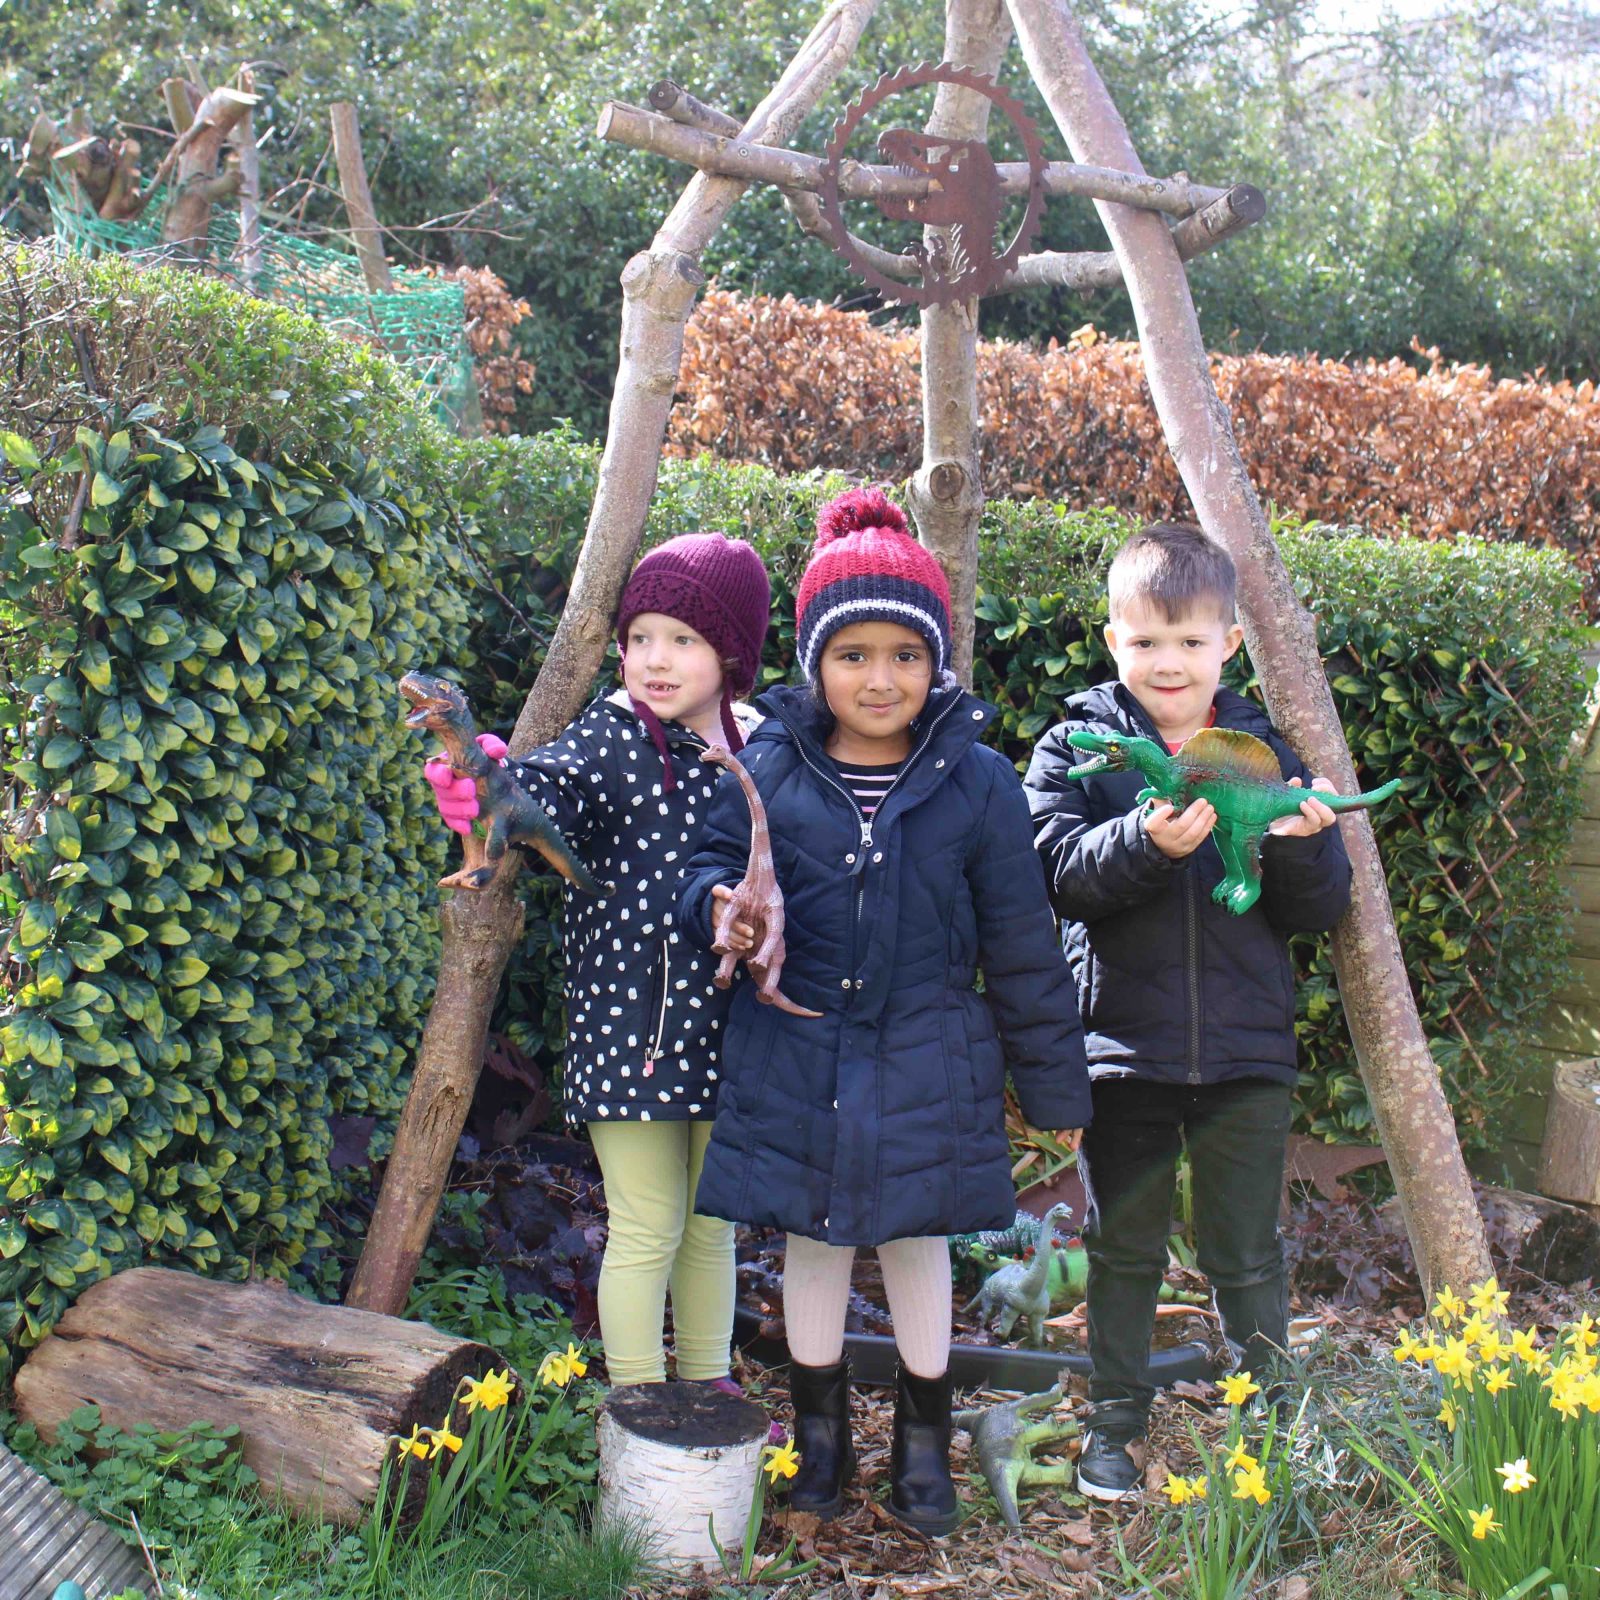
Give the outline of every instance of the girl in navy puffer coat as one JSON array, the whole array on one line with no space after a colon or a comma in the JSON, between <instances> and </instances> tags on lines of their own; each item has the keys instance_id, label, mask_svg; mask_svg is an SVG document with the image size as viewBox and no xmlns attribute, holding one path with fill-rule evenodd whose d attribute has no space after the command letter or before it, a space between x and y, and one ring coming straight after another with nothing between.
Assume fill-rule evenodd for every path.
<instances>
[{"instance_id":1,"label":"girl in navy puffer coat","mask_svg":"<svg viewBox=\"0 0 1600 1600\"><path fill-rule=\"evenodd\" d=\"M768 716L744 756L768 812L777 877L786 901L785 994L824 1015L810 1020L760 1005L748 980L736 990L727 1025L726 1075L696 1203L702 1213L786 1229L785 1310L801 1466L789 1503L827 1518L837 1511L853 1467L842 1337L855 1247L877 1246L901 1358L893 1440L891 1510L923 1532L949 1532L957 1517L948 1465L951 1286L946 1234L1007 1225L1015 1211L1003 1117L1005 1070L1010 1065L1025 1115L1038 1127L1078 1129L1089 1119L1089 1088L1075 990L1056 937L1021 784L1009 762L976 741L994 712L954 684L946 670L950 635L948 585L935 559L910 537L903 515L878 490L851 492L822 511L816 552L797 594L798 654L811 688L773 690L759 705ZM717 911L745 870L751 827L740 788L723 779L679 898L684 934L710 945ZM727 943L747 951L750 930L735 926Z\"/></svg>"}]
</instances>

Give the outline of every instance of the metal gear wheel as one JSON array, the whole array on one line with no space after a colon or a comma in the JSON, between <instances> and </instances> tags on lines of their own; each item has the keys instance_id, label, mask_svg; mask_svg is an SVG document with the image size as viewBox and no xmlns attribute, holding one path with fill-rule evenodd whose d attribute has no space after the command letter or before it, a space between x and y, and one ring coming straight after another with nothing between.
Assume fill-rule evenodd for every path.
<instances>
[{"instance_id":1,"label":"metal gear wheel","mask_svg":"<svg viewBox=\"0 0 1600 1600\"><path fill-rule=\"evenodd\" d=\"M1037 128L1015 97L1003 90L991 76L948 62L924 63L888 72L860 94L836 123L825 151L825 171L819 199L825 239L863 281L889 301L920 306L952 303L991 291L1016 264L1036 234L1043 209L1046 160ZM952 275L936 272L930 280L925 268L921 285L893 279L864 258L852 239L842 216L839 177L849 139L866 114L894 95L929 83L960 85L981 94L1005 114L1017 132L1027 158L1029 180L1024 216L1004 251L995 254L991 246Z\"/></svg>"}]
</instances>

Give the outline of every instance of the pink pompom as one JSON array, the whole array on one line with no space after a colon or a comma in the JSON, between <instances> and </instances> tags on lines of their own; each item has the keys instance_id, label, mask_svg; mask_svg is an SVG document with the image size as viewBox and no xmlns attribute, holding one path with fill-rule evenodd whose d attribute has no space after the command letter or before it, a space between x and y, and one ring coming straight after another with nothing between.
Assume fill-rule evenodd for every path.
<instances>
[{"instance_id":1,"label":"pink pompom","mask_svg":"<svg viewBox=\"0 0 1600 1600\"><path fill-rule=\"evenodd\" d=\"M883 490L874 487L850 490L823 506L818 513L816 546L820 548L850 533L863 530L888 530L909 535L909 527L903 511L890 500Z\"/></svg>"}]
</instances>

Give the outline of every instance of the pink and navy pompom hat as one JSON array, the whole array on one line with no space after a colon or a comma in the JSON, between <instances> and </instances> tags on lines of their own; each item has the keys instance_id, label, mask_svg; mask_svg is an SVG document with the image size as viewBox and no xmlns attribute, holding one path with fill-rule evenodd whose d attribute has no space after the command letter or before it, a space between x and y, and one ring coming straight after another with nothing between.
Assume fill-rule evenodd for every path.
<instances>
[{"instance_id":1,"label":"pink and navy pompom hat","mask_svg":"<svg viewBox=\"0 0 1600 1600\"><path fill-rule=\"evenodd\" d=\"M879 488L852 489L821 508L818 516L816 545L796 598L797 653L804 676L814 681L825 642L842 627L871 620L899 623L924 636L934 654L934 681L948 668L951 651L950 594L947 578L937 559L912 536L904 513Z\"/></svg>"}]
</instances>

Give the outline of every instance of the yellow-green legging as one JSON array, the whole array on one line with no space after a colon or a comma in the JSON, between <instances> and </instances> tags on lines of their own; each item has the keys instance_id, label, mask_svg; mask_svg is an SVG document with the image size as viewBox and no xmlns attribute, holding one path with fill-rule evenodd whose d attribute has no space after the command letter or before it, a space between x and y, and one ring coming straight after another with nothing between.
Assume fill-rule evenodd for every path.
<instances>
[{"instance_id":1,"label":"yellow-green legging","mask_svg":"<svg viewBox=\"0 0 1600 1600\"><path fill-rule=\"evenodd\" d=\"M677 1375L686 1379L711 1379L728 1374L735 1292L733 1224L694 1214L693 1201L712 1127L711 1121L648 1121L589 1122L588 1127L603 1174L610 1231L599 1280L598 1305L607 1368L612 1384L658 1383L665 1380L663 1318L669 1282L673 1309Z\"/></svg>"}]
</instances>

